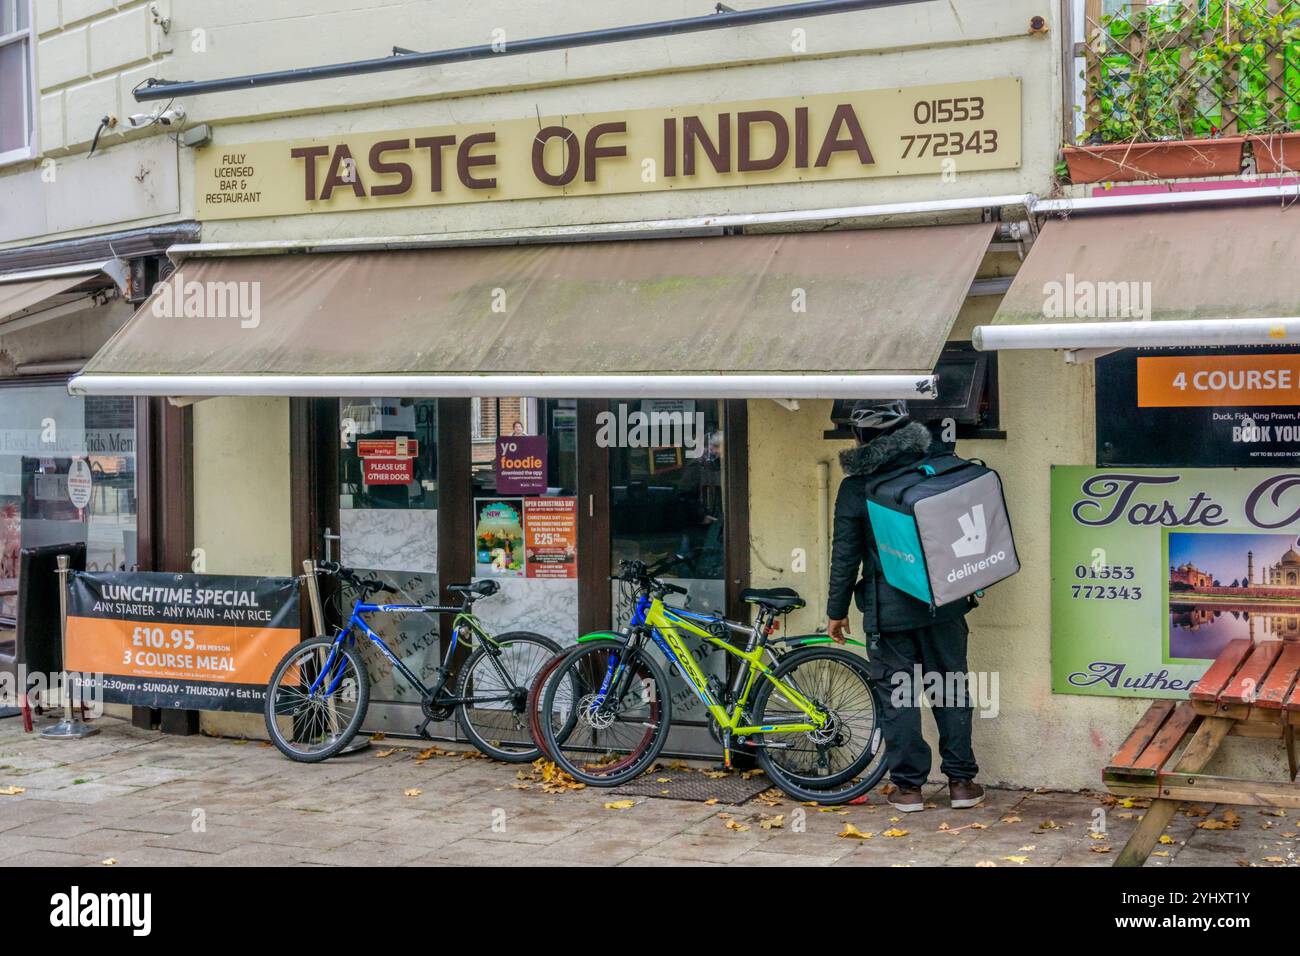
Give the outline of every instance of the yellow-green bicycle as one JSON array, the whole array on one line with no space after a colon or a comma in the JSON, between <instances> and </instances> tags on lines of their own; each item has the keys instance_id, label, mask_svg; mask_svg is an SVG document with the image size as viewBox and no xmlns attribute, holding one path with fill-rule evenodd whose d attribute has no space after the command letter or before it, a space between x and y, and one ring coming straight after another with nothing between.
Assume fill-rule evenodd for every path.
<instances>
[{"instance_id":1,"label":"yellow-green bicycle","mask_svg":"<svg viewBox=\"0 0 1300 956\"><path fill-rule=\"evenodd\" d=\"M617 786L649 768L664 746L671 721L671 695L665 673L649 647L656 646L708 709L711 729L729 766L733 747L750 748L773 783L794 798L826 804L847 802L869 791L885 773L878 692L863 658L820 635L770 640L780 615L805 606L801 597L789 588L744 591L742 599L756 607L755 622L749 625L666 605L663 599L686 590L655 576L661 569L624 561L614 579L623 584L633 613L624 631L585 635L545 681L537 714L539 729L557 764L577 780L592 786ZM738 664L728 685L705 675L683 639L687 634L736 658Z\"/></svg>"}]
</instances>

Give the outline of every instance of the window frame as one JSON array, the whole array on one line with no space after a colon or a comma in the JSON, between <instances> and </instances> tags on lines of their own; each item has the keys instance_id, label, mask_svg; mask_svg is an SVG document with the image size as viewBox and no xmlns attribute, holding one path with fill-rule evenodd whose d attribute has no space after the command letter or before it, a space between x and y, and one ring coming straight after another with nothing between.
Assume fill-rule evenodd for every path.
<instances>
[{"instance_id":1,"label":"window frame","mask_svg":"<svg viewBox=\"0 0 1300 956\"><path fill-rule=\"evenodd\" d=\"M33 0L0 0L0 3L13 2L16 10L25 6L27 27L0 36L0 48L15 44L26 44L27 85L27 96L25 100L27 136L26 145L0 153L0 167L31 160L38 155L37 138L39 99L36 70L36 55L37 37L35 21L36 12Z\"/></svg>"}]
</instances>

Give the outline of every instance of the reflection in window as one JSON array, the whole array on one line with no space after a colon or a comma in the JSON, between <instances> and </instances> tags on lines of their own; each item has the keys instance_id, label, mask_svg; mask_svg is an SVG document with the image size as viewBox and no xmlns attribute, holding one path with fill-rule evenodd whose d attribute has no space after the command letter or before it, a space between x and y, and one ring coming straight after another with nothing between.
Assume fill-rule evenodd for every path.
<instances>
[{"instance_id":1,"label":"reflection in window","mask_svg":"<svg viewBox=\"0 0 1300 956\"><path fill-rule=\"evenodd\" d=\"M136 447L134 400L129 397L71 397L63 385L0 387L0 628L12 627L17 615L20 553L23 548L85 542L88 571L138 570L137 534ZM75 462L85 462L92 483L82 506L70 492L68 476Z\"/></svg>"},{"instance_id":2,"label":"reflection in window","mask_svg":"<svg viewBox=\"0 0 1300 956\"><path fill-rule=\"evenodd\" d=\"M612 561L636 559L650 564L679 555L669 576L690 579L722 579L724 571L724 437L721 402L688 400L670 401L645 400L611 403L610 446Z\"/></svg>"}]
</instances>

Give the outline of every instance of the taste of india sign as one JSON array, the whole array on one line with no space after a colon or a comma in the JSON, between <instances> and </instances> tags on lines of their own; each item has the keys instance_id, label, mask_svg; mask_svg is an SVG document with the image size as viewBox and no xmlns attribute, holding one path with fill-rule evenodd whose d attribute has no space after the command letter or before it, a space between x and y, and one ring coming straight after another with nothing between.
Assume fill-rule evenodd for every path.
<instances>
[{"instance_id":1,"label":"taste of india sign","mask_svg":"<svg viewBox=\"0 0 1300 956\"><path fill-rule=\"evenodd\" d=\"M754 101L509 120L237 145L217 144L196 151L197 218L211 220L579 195L596 195L909 175L946 175L981 170L1018 168L1021 161L1021 82L1016 76L966 83L826 94Z\"/></svg>"},{"instance_id":2,"label":"taste of india sign","mask_svg":"<svg viewBox=\"0 0 1300 956\"><path fill-rule=\"evenodd\" d=\"M1056 693L1183 699L1230 640L1300 640L1300 471L1255 468L1119 469L1056 466L1051 475L1052 683Z\"/></svg>"}]
</instances>

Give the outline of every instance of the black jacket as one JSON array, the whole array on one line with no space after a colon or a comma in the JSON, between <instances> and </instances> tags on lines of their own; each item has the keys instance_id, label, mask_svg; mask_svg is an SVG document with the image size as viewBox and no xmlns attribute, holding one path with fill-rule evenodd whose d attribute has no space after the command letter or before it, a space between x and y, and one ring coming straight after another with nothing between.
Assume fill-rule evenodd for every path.
<instances>
[{"instance_id":1,"label":"black jacket","mask_svg":"<svg viewBox=\"0 0 1300 956\"><path fill-rule=\"evenodd\" d=\"M927 426L915 421L839 455L844 476L836 500L827 616L832 620L847 618L851 596L863 614L867 634L920 627L961 617L970 609L969 601L957 601L936 609L887 583L876 559L876 546L868 515L866 493L870 475L900 468L931 456L952 452L950 447L934 438Z\"/></svg>"}]
</instances>

